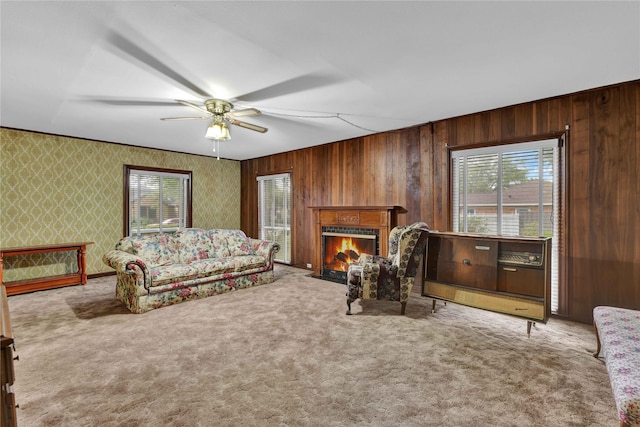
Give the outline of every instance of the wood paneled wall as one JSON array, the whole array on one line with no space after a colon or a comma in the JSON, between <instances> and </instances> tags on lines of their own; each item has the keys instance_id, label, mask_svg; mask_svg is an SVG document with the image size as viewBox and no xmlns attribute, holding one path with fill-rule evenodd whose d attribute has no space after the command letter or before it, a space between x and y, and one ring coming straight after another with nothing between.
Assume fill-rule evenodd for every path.
<instances>
[{"instance_id":1,"label":"wood paneled wall","mask_svg":"<svg viewBox=\"0 0 640 427\"><path fill-rule=\"evenodd\" d=\"M594 305L609 305L640 309L640 174L638 166L640 159L640 80L439 121L405 129L244 161L241 165L242 187L242 227L248 235L257 236L257 176L290 171L292 175L293 205L293 264L302 268L312 262L316 244L313 240L312 206L400 205L408 210L399 223L427 222L432 229L449 230L448 147L454 147L523 141L561 135L568 124L570 129L566 152L566 185L567 239L565 251L566 303L561 304L564 315L573 320L590 323Z\"/></svg>"}]
</instances>

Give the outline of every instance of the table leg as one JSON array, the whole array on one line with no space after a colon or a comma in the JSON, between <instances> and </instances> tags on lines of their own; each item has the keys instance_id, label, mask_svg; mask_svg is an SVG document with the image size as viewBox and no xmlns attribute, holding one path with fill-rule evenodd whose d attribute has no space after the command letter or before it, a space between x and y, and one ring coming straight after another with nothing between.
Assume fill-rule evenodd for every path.
<instances>
[{"instance_id":1,"label":"table leg","mask_svg":"<svg viewBox=\"0 0 640 427\"><path fill-rule=\"evenodd\" d=\"M78 250L78 272L80 276L81 280L81 284L84 285L87 283L86 264L86 246L81 246Z\"/></svg>"}]
</instances>

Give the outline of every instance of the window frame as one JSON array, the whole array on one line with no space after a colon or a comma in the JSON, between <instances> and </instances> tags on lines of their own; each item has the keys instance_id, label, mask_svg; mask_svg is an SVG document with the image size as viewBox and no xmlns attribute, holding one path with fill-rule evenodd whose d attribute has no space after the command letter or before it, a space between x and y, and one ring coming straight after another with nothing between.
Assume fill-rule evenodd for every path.
<instances>
[{"instance_id":1,"label":"window frame","mask_svg":"<svg viewBox=\"0 0 640 427\"><path fill-rule=\"evenodd\" d=\"M568 236L570 232L569 216L567 200L570 188L566 172L570 160L568 146L570 142L570 129L568 124L563 131L554 132L521 138L463 145L447 146L448 160L447 164L448 174L448 188L449 212L447 220L449 230L453 230L454 221L453 217L459 207L454 205L454 198L452 156L455 151L478 149L489 147L500 148L521 144L532 143L547 140L557 140L557 153L559 157L557 161L557 186L559 193L558 197L557 216L559 223L557 229L558 234L553 237L557 243L557 309L551 313L555 315L566 316L569 309L567 275L569 261L567 256L568 246Z\"/></svg>"},{"instance_id":2,"label":"window frame","mask_svg":"<svg viewBox=\"0 0 640 427\"><path fill-rule=\"evenodd\" d=\"M257 189L257 221L258 237L261 239L265 239L261 225L262 214L260 201L262 196L261 193L262 183L268 180L286 176L289 182L289 193L288 202L289 200L288 215L289 220L288 229L288 236L289 242L288 246L282 247L284 245L281 245L281 249L276 255L275 261L284 264L291 265L293 260L293 246L294 242L293 233L294 216L293 201L293 172L290 170L279 172L261 175L256 175ZM285 259L278 259L278 254L282 254ZM286 257L288 249L288 260Z\"/></svg>"},{"instance_id":3,"label":"window frame","mask_svg":"<svg viewBox=\"0 0 640 427\"><path fill-rule=\"evenodd\" d=\"M184 220L184 226L189 229L192 225L192 199L193 177L192 171L134 165L129 165L125 164L123 168L123 236L131 236L130 223L130 178L132 171L148 171L155 175L188 175L188 187L185 192L185 199L187 210ZM163 233L166 231L162 230L159 232Z\"/></svg>"},{"instance_id":4,"label":"window frame","mask_svg":"<svg viewBox=\"0 0 640 427\"><path fill-rule=\"evenodd\" d=\"M522 151L539 150L546 147L554 146L554 148L560 149L561 142L558 137L553 138L542 138L526 141L517 141L507 144L483 145L479 147L466 146L458 147L449 151L449 168L450 204L451 214L449 219L452 231L457 222L454 217L457 208L454 206L456 191L454 184L456 182L455 171L453 164L454 159L495 155L498 162L497 174L501 176L503 172L501 168L504 154L516 151ZM503 210L503 189L501 185L496 190L497 201L496 208L496 225L499 233L481 233L488 234L506 235L502 221L505 214ZM463 223L458 225L465 229L467 217L469 214L465 195L465 199ZM466 188L467 171L466 166L460 170L465 175L465 180L461 185ZM538 210L540 218L543 214L543 208ZM541 217L539 220L539 227L543 227ZM540 199L537 204L542 205L542 200ZM539 185L542 186L542 180Z\"/></svg>"}]
</instances>

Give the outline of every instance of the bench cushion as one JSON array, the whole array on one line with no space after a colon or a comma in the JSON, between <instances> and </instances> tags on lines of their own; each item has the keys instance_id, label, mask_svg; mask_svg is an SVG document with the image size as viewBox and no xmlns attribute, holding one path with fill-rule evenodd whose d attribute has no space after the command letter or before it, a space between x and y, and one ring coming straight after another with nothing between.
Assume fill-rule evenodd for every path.
<instances>
[{"instance_id":1,"label":"bench cushion","mask_svg":"<svg viewBox=\"0 0 640 427\"><path fill-rule=\"evenodd\" d=\"M640 425L640 311L614 307L598 306L593 309L594 323L596 327L601 345L601 356L605 361L618 411L619 416L621 421L630 426Z\"/></svg>"}]
</instances>

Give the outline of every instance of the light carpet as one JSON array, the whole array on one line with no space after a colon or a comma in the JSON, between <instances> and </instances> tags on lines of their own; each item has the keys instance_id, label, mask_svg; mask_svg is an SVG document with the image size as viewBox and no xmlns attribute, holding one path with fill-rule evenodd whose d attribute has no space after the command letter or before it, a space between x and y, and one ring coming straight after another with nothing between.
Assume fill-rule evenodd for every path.
<instances>
[{"instance_id":1,"label":"light carpet","mask_svg":"<svg viewBox=\"0 0 640 427\"><path fill-rule=\"evenodd\" d=\"M115 276L89 280L89 284L9 297L9 304L17 350L15 393L19 404L18 417L19 426L473 426L618 426L616 411L605 365L591 356L596 343L592 326L552 318L547 324L538 324L527 339L525 320L450 303L439 303L437 313L431 313L431 299L414 294L408 302L406 316L400 316L398 302L358 301L352 305L353 316L346 316L345 285L309 277L309 271L277 265L275 283L166 307L138 315L130 313L115 298Z\"/></svg>"}]
</instances>

